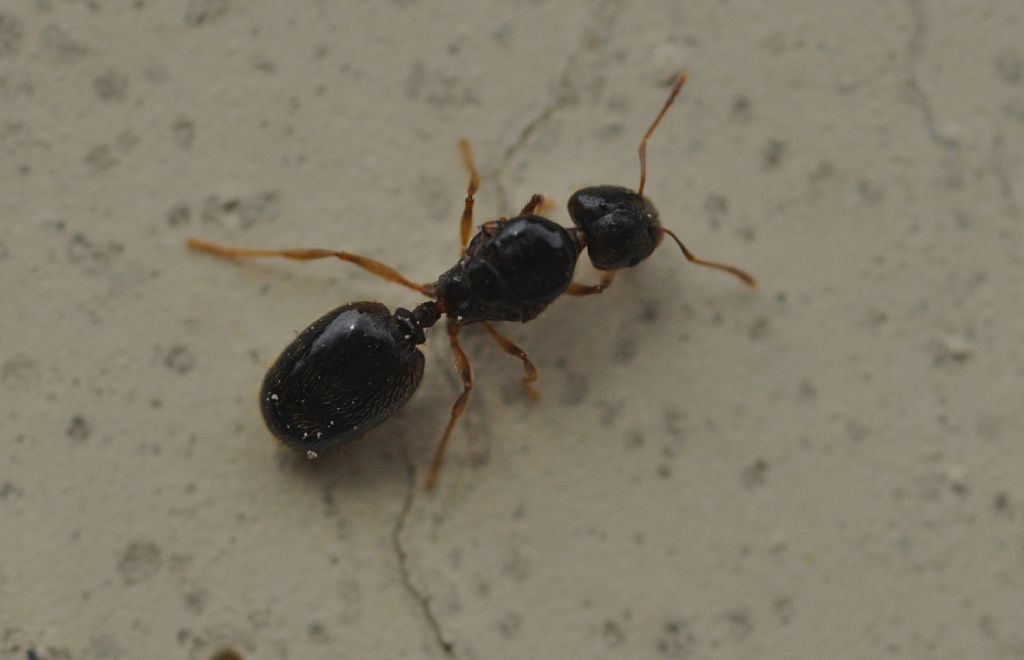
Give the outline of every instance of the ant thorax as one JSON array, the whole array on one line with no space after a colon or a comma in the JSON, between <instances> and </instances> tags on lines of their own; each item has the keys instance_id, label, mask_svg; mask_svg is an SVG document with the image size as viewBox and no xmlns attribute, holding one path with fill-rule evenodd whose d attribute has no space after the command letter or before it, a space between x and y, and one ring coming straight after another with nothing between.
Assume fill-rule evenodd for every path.
<instances>
[{"instance_id":1,"label":"ant thorax","mask_svg":"<svg viewBox=\"0 0 1024 660\"><path fill-rule=\"evenodd\" d=\"M460 323L487 321L528 321L534 318L569 287L579 253L579 245L570 232L552 221L537 215L525 215L485 224L473 238L459 262L440 277L435 286L436 294L448 317Z\"/></svg>"}]
</instances>

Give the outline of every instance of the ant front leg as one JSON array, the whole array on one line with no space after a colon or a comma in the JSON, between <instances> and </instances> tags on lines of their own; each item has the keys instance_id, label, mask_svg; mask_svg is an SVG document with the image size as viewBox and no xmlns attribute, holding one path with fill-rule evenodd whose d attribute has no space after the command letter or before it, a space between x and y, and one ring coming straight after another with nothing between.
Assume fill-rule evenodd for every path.
<instances>
[{"instance_id":1,"label":"ant front leg","mask_svg":"<svg viewBox=\"0 0 1024 660\"><path fill-rule=\"evenodd\" d=\"M500 333L490 322L484 321L483 323L485 327L498 344L501 349L510 355L520 359L523 363L525 374L522 380L522 387L527 396L534 400L538 400L540 397L539 393L532 387L531 383L535 382L538 378L538 372L525 350Z\"/></svg>"},{"instance_id":2,"label":"ant front leg","mask_svg":"<svg viewBox=\"0 0 1024 660\"><path fill-rule=\"evenodd\" d=\"M432 297L433 293L431 286L412 282L396 270L384 264L369 258L342 251L309 248L277 250L234 248L194 238L187 241L187 245L192 249L221 257L234 259L258 257L277 257L302 261L330 258L335 258L356 265L373 274L386 280Z\"/></svg>"},{"instance_id":3,"label":"ant front leg","mask_svg":"<svg viewBox=\"0 0 1024 660\"><path fill-rule=\"evenodd\" d=\"M472 152L468 140L464 138L459 140L459 147L464 167L469 175L469 179L460 228L461 250L465 250L468 244L473 220L473 212L475 200L475 195L479 187L480 179L475 166Z\"/></svg>"},{"instance_id":4,"label":"ant front leg","mask_svg":"<svg viewBox=\"0 0 1024 660\"><path fill-rule=\"evenodd\" d=\"M441 440L437 445L425 483L425 488L430 491L435 487L444 458L444 454L452 432L458 419L463 413L471 392L473 384L472 372L468 357L459 344L458 337L461 326L448 319L447 328L452 349L455 366L463 383L463 391L453 405L449 421Z\"/></svg>"},{"instance_id":5,"label":"ant front leg","mask_svg":"<svg viewBox=\"0 0 1024 660\"><path fill-rule=\"evenodd\" d=\"M538 194L534 194L526 205L525 205L520 212L520 216L537 215L543 214L547 210L553 207L553 202L549 200L542 195Z\"/></svg>"},{"instance_id":6,"label":"ant front leg","mask_svg":"<svg viewBox=\"0 0 1024 660\"><path fill-rule=\"evenodd\" d=\"M598 285L584 285L574 282L570 283L569 287L565 293L574 296L584 296L602 293L605 290L610 286L614 279L617 271L603 271Z\"/></svg>"}]
</instances>

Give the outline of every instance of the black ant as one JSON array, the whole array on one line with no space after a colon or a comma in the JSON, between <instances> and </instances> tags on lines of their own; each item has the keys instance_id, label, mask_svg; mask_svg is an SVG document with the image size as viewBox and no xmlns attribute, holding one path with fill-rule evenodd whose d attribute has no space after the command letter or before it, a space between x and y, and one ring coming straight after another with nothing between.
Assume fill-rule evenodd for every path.
<instances>
[{"instance_id":1,"label":"black ant","mask_svg":"<svg viewBox=\"0 0 1024 660\"><path fill-rule=\"evenodd\" d=\"M648 257L667 234L690 262L731 273L752 287L756 281L741 269L696 258L673 232L660 226L656 209L643 194L646 178L646 143L686 82L686 74L679 74L664 105L639 144L641 175L638 191L616 186L585 187L572 195L567 206L575 226L567 229L538 214L545 198L535 194L517 216L484 223L470 241L475 196L480 183L467 140L458 143L469 180L460 227L461 259L431 284L417 284L381 262L347 252L319 249L256 250L226 247L193 238L187 242L191 248L227 258L280 257L296 260L335 258L352 263L384 279L404 286L431 298L412 309L397 308L393 314L381 303L361 301L340 306L320 318L298 335L267 372L259 397L266 426L282 441L314 458L328 447L353 440L387 419L411 397L423 376L424 356L417 346L425 342L425 331L446 315L449 339L463 389L452 408L448 424L436 449L425 483L430 490L436 483L450 435L468 400L473 384L471 365L457 338L463 325L480 322L505 352L521 360L524 366L523 389L532 398L538 397L531 385L538 373L525 351L497 330L491 321L531 321L562 293L578 296L600 293L608 287L619 269L635 266ZM577 259L585 248L594 266L603 272L598 285L586 286L572 281Z\"/></svg>"}]
</instances>

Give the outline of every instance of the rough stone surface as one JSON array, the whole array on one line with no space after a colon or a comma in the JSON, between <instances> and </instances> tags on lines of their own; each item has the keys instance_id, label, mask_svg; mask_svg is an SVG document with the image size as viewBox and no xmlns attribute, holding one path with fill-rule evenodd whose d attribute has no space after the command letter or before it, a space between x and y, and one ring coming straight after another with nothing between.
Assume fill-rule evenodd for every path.
<instances>
[{"instance_id":1,"label":"rough stone surface","mask_svg":"<svg viewBox=\"0 0 1024 660\"><path fill-rule=\"evenodd\" d=\"M0 658L324 658L587 658L1024 658L1024 437L1024 7L1018 0L894 2L594 0L310 2L267 0L33 0L0 6ZM583 184L637 185L636 145L683 66L691 79L650 143L648 190L666 223L700 256L736 263L760 278L758 291L685 262L669 243L599 297L559 300L541 319L506 331L535 357L543 400L531 404L519 391L520 366L476 328L462 333L478 383L435 494L418 487L459 388L443 329L430 334L423 388L396 417L345 451L310 462L278 448L261 423L255 398L264 370L297 331L335 305L363 299L412 308L418 296L341 263L231 263L186 250L189 235L243 246L341 248L390 263L416 281L428 281L454 263L465 178L455 146L461 135L471 139L483 178L477 220L515 212L537 191L554 198L551 218L568 225L564 203Z\"/></svg>"}]
</instances>

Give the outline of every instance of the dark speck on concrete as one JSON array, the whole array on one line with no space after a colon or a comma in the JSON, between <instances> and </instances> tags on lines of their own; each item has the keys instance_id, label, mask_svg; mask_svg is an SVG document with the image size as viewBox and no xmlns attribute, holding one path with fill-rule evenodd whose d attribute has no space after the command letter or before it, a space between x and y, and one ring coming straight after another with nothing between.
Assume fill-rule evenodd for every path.
<instances>
[{"instance_id":1,"label":"dark speck on concrete","mask_svg":"<svg viewBox=\"0 0 1024 660\"><path fill-rule=\"evenodd\" d=\"M761 341L767 334L770 327L770 318L762 316L755 319L751 324L748 330L748 337L753 341Z\"/></svg>"},{"instance_id":2,"label":"dark speck on concrete","mask_svg":"<svg viewBox=\"0 0 1024 660\"><path fill-rule=\"evenodd\" d=\"M117 165L118 161L111 146L107 144L100 144L89 149L84 158L84 161L89 168L96 172L100 172L108 170Z\"/></svg>"},{"instance_id":3,"label":"dark speck on concrete","mask_svg":"<svg viewBox=\"0 0 1024 660\"><path fill-rule=\"evenodd\" d=\"M191 210L187 204L181 203L174 206L169 209L166 216L167 224L172 227L182 226L188 224L191 219Z\"/></svg>"},{"instance_id":4,"label":"dark speck on concrete","mask_svg":"<svg viewBox=\"0 0 1024 660\"><path fill-rule=\"evenodd\" d=\"M626 634L622 626L616 621L609 619L604 622L602 628L601 635L607 647L612 648L620 646L626 639Z\"/></svg>"},{"instance_id":5,"label":"dark speck on concrete","mask_svg":"<svg viewBox=\"0 0 1024 660\"><path fill-rule=\"evenodd\" d=\"M561 403L568 405L577 405L583 402L586 398L589 390L589 386L585 377L580 373L573 371L567 371L564 376L564 384L560 399Z\"/></svg>"},{"instance_id":6,"label":"dark speck on concrete","mask_svg":"<svg viewBox=\"0 0 1024 660\"><path fill-rule=\"evenodd\" d=\"M664 626L662 632L656 640L656 647L658 652L662 657L676 659L689 657L694 652L697 642L695 635L689 622L685 621L669 621Z\"/></svg>"},{"instance_id":7,"label":"dark speck on concrete","mask_svg":"<svg viewBox=\"0 0 1024 660\"><path fill-rule=\"evenodd\" d=\"M187 592L184 596L184 605L186 610L197 615L202 614L205 609L209 599L209 592L204 589L198 589Z\"/></svg>"},{"instance_id":8,"label":"dark speck on concrete","mask_svg":"<svg viewBox=\"0 0 1024 660\"><path fill-rule=\"evenodd\" d=\"M11 14L3 11L0 15L0 57L13 56L19 52L24 36L24 30L19 20Z\"/></svg>"},{"instance_id":9,"label":"dark speck on concrete","mask_svg":"<svg viewBox=\"0 0 1024 660\"><path fill-rule=\"evenodd\" d=\"M188 149L193 145L195 138L195 124L190 118L183 116L179 116L174 122L172 126L172 135L174 142L178 144L181 148Z\"/></svg>"},{"instance_id":10,"label":"dark speck on concrete","mask_svg":"<svg viewBox=\"0 0 1024 660\"><path fill-rule=\"evenodd\" d=\"M634 334L624 334L617 338L613 354L613 358L619 362L625 363L634 359L638 351L638 343ZM631 332L631 329L626 332Z\"/></svg>"},{"instance_id":11,"label":"dark speck on concrete","mask_svg":"<svg viewBox=\"0 0 1024 660\"><path fill-rule=\"evenodd\" d=\"M801 379L798 386L797 395L798 400L810 401L817 398L817 388L809 379Z\"/></svg>"},{"instance_id":12,"label":"dark speck on concrete","mask_svg":"<svg viewBox=\"0 0 1024 660\"><path fill-rule=\"evenodd\" d=\"M94 272L107 265L116 257L123 252L123 246L119 243L111 241L103 243L97 242L80 233L75 233L68 242L67 255L70 262L82 266L87 272Z\"/></svg>"},{"instance_id":13,"label":"dark speck on concrete","mask_svg":"<svg viewBox=\"0 0 1024 660\"><path fill-rule=\"evenodd\" d=\"M100 100L115 102L126 100L129 83L128 77L125 73L115 70L108 70L96 77L93 81L93 88L96 95Z\"/></svg>"},{"instance_id":14,"label":"dark speck on concrete","mask_svg":"<svg viewBox=\"0 0 1024 660\"><path fill-rule=\"evenodd\" d=\"M23 492L19 487L10 482L0 483L0 499L14 499L22 496Z\"/></svg>"},{"instance_id":15,"label":"dark speck on concrete","mask_svg":"<svg viewBox=\"0 0 1024 660\"><path fill-rule=\"evenodd\" d=\"M730 637L735 640L743 640L748 638L753 634L754 626L752 616L749 610L745 609L737 609L725 613L723 616L728 626L728 633Z\"/></svg>"},{"instance_id":16,"label":"dark speck on concrete","mask_svg":"<svg viewBox=\"0 0 1024 660\"><path fill-rule=\"evenodd\" d=\"M81 415L75 415L71 420L65 432L69 438L77 442L83 442L91 435L91 426L87 420Z\"/></svg>"},{"instance_id":17,"label":"dark speck on concrete","mask_svg":"<svg viewBox=\"0 0 1024 660\"><path fill-rule=\"evenodd\" d=\"M743 95L738 95L733 98L731 109L731 115L734 120L742 123L746 123L750 121L752 117L752 104L749 98Z\"/></svg>"},{"instance_id":18,"label":"dark speck on concrete","mask_svg":"<svg viewBox=\"0 0 1024 660\"><path fill-rule=\"evenodd\" d=\"M995 57L995 67L999 76L1006 84L1013 85L1019 85L1024 79L1024 59L1019 51L1011 50L1004 50Z\"/></svg>"},{"instance_id":19,"label":"dark speck on concrete","mask_svg":"<svg viewBox=\"0 0 1024 660\"><path fill-rule=\"evenodd\" d=\"M1010 497L1006 491L996 493L992 501L992 508L996 515L1005 517L1011 515L1012 511Z\"/></svg>"},{"instance_id":20,"label":"dark speck on concrete","mask_svg":"<svg viewBox=\"0 0 1024 660\"><path fill-rule=\"evenodd\" d=\"M5 361L0 368L0 381L7 383L27 380L37 373L37 362L30 356L26 354L17 354Z\"/></svg>"},{"instance_id":21,"label":"dark speck on concrete","mask_svg":"<svg viewBox=\"0 0 1024 660\"><path fill-rule=\"evenodd\" d=\"M769 470L769 463L763 459L758 459L743 469L740 474L740 480L742 485L746 488L751 489L759 487L765 484Z\"/></svg>"},{"instance_id":22,"label":"dark speck on concrete","mask_svg":"<svg viewBox=\"0 0 1024 660\"><path fill-rule=\"evenodd\" d=\"M238 223L243 230L259 223L276 221L280 214L280 194L275 191L266 191L247 196L243 198L234 197L223 199L216 195L207 198L200 213L202 222L213 224L223 224L228 217L236 217Z\"/></svg>"},{"instance_id":23,"label":"dark speck on concrete","mask_svg":"<svg viewBox=\"0 0 1024 660\"><path fill-rule=\"evenodd\" d=\"M497 624L497 628L504 638L509 639L515 637L521 632L522 626L522 620L520 615L514 612L509 611L498 620Z\"/></svg>"},{"instance_id":24,"label":"dark speck on concrete","mask_svg":"<svg viewBox=\"0 0 1024 660\"><path fill-rule=\"evenodd\" d=\"M329 640L326 628L321 622L311 622L307 627L307 635L310 641L319 644L326 644Z\"/></svg>"},{"instance_id":25,"label":"dark speck on concrete","mask_svg":"<svg viewBox=\"0 0 1024 660\"><path fill-rule=\"evenodd\" d=\"M857 419L849 419L846 423L846 429L849 439L854 442L863 442L868 436L870 432L869 428L864 423Z\"/></svg>"},{"instance_id":26,"label":"dark speck on concrete","mask_svg":"<svg viewBox=\"0 0 1024 660\"><path fill-rule=\"evenodd\" d=\"M640 310L637 316L637 320L646 323L653 323L659 318L660 310L658 303L652 300L645 300L640 302Z\"/></svg>"},{"instance_id":27,"label":"dark speck on concrete","mask_svg":"<svg viewBox=\"0 0 1024 660\"><path fill-rule=\"evenodd\" d=\"M713 193L706 196L703 207L708 219L709 224L713 229L717 229L721 225L721 221L727 216L729 210L728 199L725 195Z\"/></svg>"},{"instance_id":28,"label":"dark speck on concrete","mask_svg":"<svg viewBox=\"0 0 1024 660\"><path fill-rule=\"evenodd\" d=\"M628 449L637 449L642 447L645 443L645 436L639 431L631 431L626 435L625 442L625 447Z\"/></svg>"},{"instance_id":29,"label":"dark speck on concrete","mask_svg":"<svg viewBox=\"0 0 1024 660\"><path fill-rule=\"evenodd\" d=\"M227 13L228 9L228 0L190 0L187 6L184 18L184 24L194 27L197 27L221 17Z\"/></svg>"},{"instance_id":30,"label":"dark speck on concrete","mask_svg":"<svg viewBox=\"0 0 1024 660\"><path fill-rule=\"evenodd\" d=\"M126 584L134 584L152 577L160 570L163 564L162 552L158 546L151 542L140 541L129 544L122 556L118 561L117 570Z\"/></svg>"},{"instance_id":31,"label":"dark speck on concrete","mask_svg":"<svg viewBox=\"0 0 1024 660\"><path fill-rule=\"evenodd\" d=\"M613 402L605 401L598 402L597 406L600 414L599 418L601 425L606 427L611 425L617 420L625 405L624 401L621 400Z\"/></svg>"},{"instance_id":32,"label":"dark speck on concrete","mask_svg":"<svg viewBox=\"0 0 1024 660\"><path fill-rule=\"evenodd\" d=\"M163 360L165 365L169 368L178 373L183 374L190 372L195 368L197 360L195 356L187 346L181 345L177 345L170 348L166 353Z\"/></svg>"},{"instance_id":33,"label":"dark speck on concrete","mask_svg":"<svg viewBox=\"0 0 1024 660\"><path fill-rule=\"evenodd\" d=\"M762 166L766 169L775 169L781 167L786 157L786 144L780 140L773 138L768 141L762 149L761 153L762 159Z\"/></svg>"},{"instance_id":34,"label":"dark speck on concrete","mask_svg":"<svg viewBox=\"0 0 1024 660\"><path fill-rule=\"evenodd\" d=\"M773 601L772 609L781 624L788 625L792 620L794 616L794 604L792 598L788 596L781 596Z\"/></svg>"},{"instance_id":35,"label":"dark speck on concrete","mask_svg":"<svg viewBox=\"0 0 1024 660\"><path fill-rule=\"evenodd\" d=\"M41 51L50 58L60 63L70 63L80 59L89 53L89 48L71 37L64 29L55 25L49 25L43 29L41 36Z\"/></svg>"}]
</instances>

